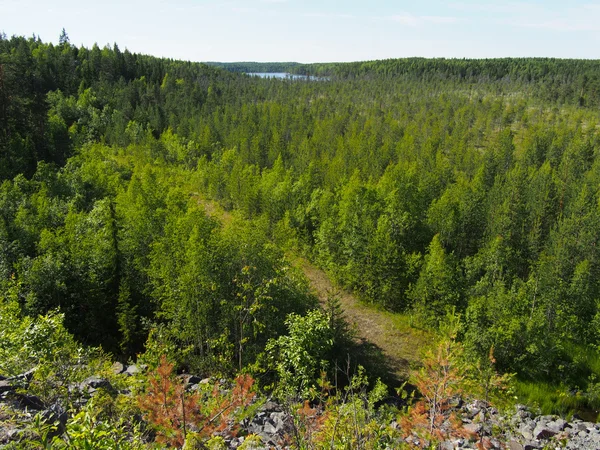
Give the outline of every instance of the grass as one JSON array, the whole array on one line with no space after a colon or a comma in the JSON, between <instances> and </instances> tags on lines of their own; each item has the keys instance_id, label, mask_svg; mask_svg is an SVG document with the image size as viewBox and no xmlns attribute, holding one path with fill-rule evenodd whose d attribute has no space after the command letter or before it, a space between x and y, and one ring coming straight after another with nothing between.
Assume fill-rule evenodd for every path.
<instances>
[{"instance_id":1,"label":"grass","mask_svg":"<svg viewBox=\"0 0 600 450\"><path fill-rule=\"evenodd\" d=\"M556 414L567 417L576 414L585 420L595 422L598 417L598 410L593 408L589 403L588 398L580 391L573 393L566 386L553 383L534 381L516 381L516 394L519 403L526 404L539 409L542 414Z\"/></svg>"},{"instance_id":2,"label":"grass","mask_svg":"<svg viewBox=\"0 0 600 450\"><path fill-rule=\"evenodd\" d=\"M578 344L569 343L564 345L564 354L569 356L568 368L562 380L558 382L519 380L516 383L516 393L519 402L538 407L542 414L557 414L565 416L576 414L586 420L594 422L599 419L600 405L600 352Z\"/></svg>"}]
</instances>

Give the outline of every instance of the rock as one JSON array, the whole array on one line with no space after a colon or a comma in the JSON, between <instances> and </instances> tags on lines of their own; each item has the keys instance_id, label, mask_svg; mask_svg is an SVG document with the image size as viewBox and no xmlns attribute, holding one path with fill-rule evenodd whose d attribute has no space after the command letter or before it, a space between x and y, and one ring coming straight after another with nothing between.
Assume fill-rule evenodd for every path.
<instances>
[{"instance_id":1,"label":"rock","mask_svg":"<svg viewBox=\"0 0 600 450\"><path fill-rule=\"evenodd\" d=\"M140 373L141 373L141 368L134 364L133 365L129 365L126 370L125 373L130 376Z\"/></svg>"},{"instance_id":2,"label":"rock","mask_svg":"<svg viewBox=\"0 0 600 450\"><path fill-rule=\"evenodd\" d=\"M89 377L80 384L80 388L82 391L86 391L91 394L99 389L103 389L110 393L116 393L116 391L109 381L103 378L95 376Z\"/></svg>"},{"instance_id":3,"label":"rock","mask_svg":"<svg viewBox=\"0 0 600 450\"><path fill-rule=\"evenodd\" d=\"M203 379L195 375L190 375L186 382L189 384L197 384L201 382L202 380Z\"/></svg>"},{"instance_id":4,"label":"rock","mask_svg":"<svg viewBox=\"0 0 600 450\"><path fill-rule=\"evenodd\" d=\"M527 421L529 422L522 422L518 430L521 435L527 440L533 440L534 438L535 422L531 421Z\"/></svg>"},{"instance_id":5,"label":"rock","mask_svg":"<svg viewBox=\"0 0 600 450\"><path fill-rule=\"evenodd\" d=\"M264 425L263 429L265 434L266 433L268 435L272 435L277 433L278 431L274 424L272 424L269 422L268 422Z\"/></svg>"},{"instance_id":6,"label":"rock","mask_svg":"<svg viewBox=\"0 0 600 450\"><path fill-rule=\"evenodd\" d=\"M529 441L530 442L526 442L523 446L524 450L536 450L540 448L541 448L539 444L535 442Z\"/></svg>"},{"instance_id":7,"label":"rock","mask_svg":"<svg viewBox=\"0 0 600 450\"><path fill-rule=\"evenodd\" d=\"M17 387L13 386L9 380L3 379L5 380L0 380L0 393L9 392L13 392L16 388Z\"/></svg>"},{"instance_id":8,"label":"rock","mask_svg":"<svg viewBox=\"0 0 600 450\"><path fill-rule=\"evenodd\" d=\"M32 379L36 370L36 367L25 372L10 378L8 379L10 380L21 381L30 382Z\"/></svg>"},{"instance_id":9,"label":"rock","mask_svg":"<svg viewBox=\"0 0 600 450\"><path fill-rule=\"evenodd\" d=\"M66 426L68 418L67 412L63 409L61 405L57 403L55 403L41 413L43 417L47 423L56 425L57 427L56 431L50 435L51 437L56 436L63 434L66 430Z\"/></svg>"},{"instance_id":10,"label":"rock","mask_svg":"<svg viewBox=\"0 0 600 450\"><path fill-rule=\"evenodd\" d=\"M489 442L493 449L501 449L503 448L502 444L499 440L494 438L490 438L489 441Z\"/></svg>"},{"instance_id":11,"label":"rock","mask_svg":"<svg viewBox=\"0 0 600 450\"><path fill-rule=\"evenodd\" d=\"M544 439L548 439L556 435L558 433L542 423L539 423L535 428L533 432L534 438L538 440Z\"/></svg>"},{"instance_id":12,"label":"rock","mask_svg":"<svg viewBox=\"0 0 600 450\"><path fill-rule=\"evenodd\" d=\"M557 419L555 420L547 423L546 426L550 429L557 432L557 433L564 430L568 424L565 420L561 419Z\"/></svg>"},{"instance_id":13,"label":"rock","mask_svg":"<svg viewBox=\"0 0 600 450\"><path fill-rule=\"evenodd\" d=\"M477 434L481 431L482 427L483 426L479 423L471 423L463 425L463 427L468 433L473 434Z\"/></svg>"},{"instance_id":14,"label":"rock","mask_svg":"<svg viewBox=\"0 0 600 450\"><path fill-rule=\"evenodd\" d=\"M46 406L42 400L39 397L32 395L19 394L17 397L18 402L20 407L29 409L38 410L42 410L46 408Z\"/></svg>"},{"instance_id":15,"label":"rock","mask_svg":"<svg viewBox=\"0 0 600 450\"><path fill-rule=\"evenodd\" d=\"M449 399L448 404L451 408L459 409L460 408L463 406L463 401L461 397L462 396L454 396Z\"/></svg>"},{"instance_id":16,"label":"rock","mask_svg":"<svg viewBox=\"0 0 600 450\"><path fill-rule=\"evenodd\" d=\"M508 449L511 450L524 450L524 446L520 443L519 442L514 440L510 440L508 443Z\"/></svg>"},{"instance_id":17,"label":"rock","mask_svg":"<svg viewBox=\"0 0 600 450\"><path fill-rule=\"evenodd\" d=\"M210 378L205 378L201 380L200 380L198 384L209 384L210 382Z\"/></svg>"},{"instance_id":18,"label":"rock","mask_svg":"<svg viewBox=\"0 0 600 450\"><path fill-rule=\"evenodd\" d=\"M126 370L125 369L123 364L119 362L115 362L112 366L112 368L111 368L114 374L118 374L117 375L122 373Z\"/></svg>"},{"instance_id":19,"label":"rock","mask_svg":"<svg viewBox=\"0 0 600 450\"><path fill-rule=\"evenodd\" d=\"M451 441L443 441L443 442L439 444L438 449L443 450L454 450L455 446L454 445Z\"/></svg>"}]
</instances>

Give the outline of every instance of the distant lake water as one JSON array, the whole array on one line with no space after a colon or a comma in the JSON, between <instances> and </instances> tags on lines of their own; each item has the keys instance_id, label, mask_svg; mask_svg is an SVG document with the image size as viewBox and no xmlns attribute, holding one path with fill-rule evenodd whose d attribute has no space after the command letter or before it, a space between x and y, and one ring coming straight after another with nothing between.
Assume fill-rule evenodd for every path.
<instances>
[{"instance_id":1,"label":"distant lake water","mask_svg":"<svg viewBox=\"0 0 600 450\"><path fill-rule=\"evenodd\" d=\"M304 75L276 72L260 72L258 73L247 73L247 75L253 76L257 76L263 78L291 79L292 80L304 80L319 81L328 80L328 77L320 77Z\"/></svg>"}]
</instances>

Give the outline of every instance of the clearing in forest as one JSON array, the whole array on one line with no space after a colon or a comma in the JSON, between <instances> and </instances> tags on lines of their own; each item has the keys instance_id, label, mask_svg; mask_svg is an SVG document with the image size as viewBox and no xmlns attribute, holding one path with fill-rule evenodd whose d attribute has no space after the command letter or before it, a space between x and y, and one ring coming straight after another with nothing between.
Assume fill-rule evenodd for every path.
<instances>
[{"instance_id":1,"label":"clearing in forest","mask_svg":"<svg viewBox=\"0 0 600 450\"><path fill-rule=\"evenodd\" d=\"M424 348L431 343L431 333L410 326L410 318L406 315L384 311L360 302L353 294L340 288L336 287L325 271L315 266L306 259L288 250L287 257L294 266L301 270L308 280L312 290L323 306L329 297L333 295L339 299L343 312L344 317L360 342L362 349L370 354L364 356L374 364L380 362L383 367L373 371L383 377L399 380L407 379L411 367L418 365ZM226 227L233 222L233 215L215 202L196 195L198 203L202 205L209 216L219 221ZM340 359L344 359L344 355L340 355ZM370 368L369 373L374 369Z\"/></svg>"}]
</instances>

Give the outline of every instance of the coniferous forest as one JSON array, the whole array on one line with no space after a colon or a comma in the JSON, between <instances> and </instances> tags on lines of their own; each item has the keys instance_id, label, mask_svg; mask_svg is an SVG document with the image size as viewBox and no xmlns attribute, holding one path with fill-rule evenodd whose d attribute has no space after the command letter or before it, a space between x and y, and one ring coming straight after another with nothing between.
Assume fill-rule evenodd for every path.
<instances>
[{"instance_id":1,"label":"coniferous forest","mask_svg":"<svg viewBox=\"0 0 600 450\"><path fill-rule=\"evenodd\" d=\"M452 435L437 420L456 395L473 396L506 408L521 402L544 413L593 414L600 402L600 61L535 58L474 60L416 58L329 64L266 63L204 64L156 58L111 47L76 48L64 32L57 46L32 38L0 36L0 376L27 381L27 395L2 379L0 391L21 398L32 393L47 406L60 404L67 421L35 415L16 448L210 448L231 443L219 436L242 414L250 414L263 398L275 399L296 418L287 445L292 448L428 448ZM321 303L294 259L301 257L325 272L335 285L374 310L387 311L430 339L407 381L392 378L385 387L368 368L370 355L357 349L361 330L351 330L335 297ZM71 386L100 373L116 387L83 403ZM211 380L206 390L185 395L174 374L193 373ZM244 73L279 71L318 76L317 80L258 78ZM449 366L440 396L448 402L428 403L433 376ZM114 361L145 368L129 378L110 369ZM247 448L263 448L246 437ZM0 408L0 421L11 416ZM167 392L175 403L167 409Z\"/></svg>"}]
</instances>

